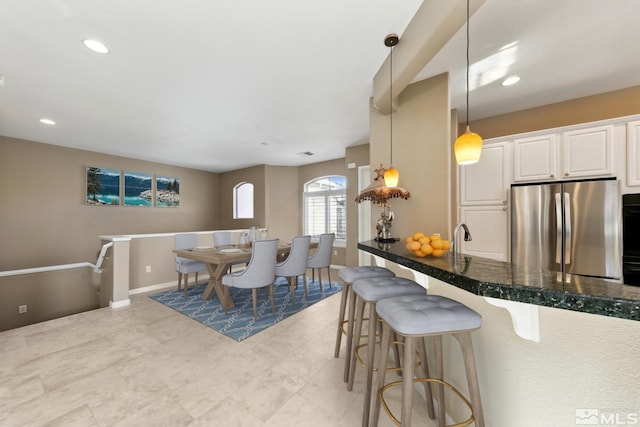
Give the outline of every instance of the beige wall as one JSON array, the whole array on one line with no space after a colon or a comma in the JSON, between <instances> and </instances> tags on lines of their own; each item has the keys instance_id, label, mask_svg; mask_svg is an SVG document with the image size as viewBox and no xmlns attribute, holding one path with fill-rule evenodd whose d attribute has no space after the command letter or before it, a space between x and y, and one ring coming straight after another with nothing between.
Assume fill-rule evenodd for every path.
<instances>
[{"instance_id":1,"label":"beige wall","mask_svg":"<svg viewBox=\"0 0 640 427\"><path fill-rule=\"evenodd\" d=\"M265 224L269 229L269 233L270 237L276 237L280 239L284 242L290 241L292 237L301 234L302 227L301 220L301 193L299 190L298 180L299 168L295 167L267 166L267 182L265 206L266 218Z\"/></svg>"},{"instance_id":2,"label":"beige wall","mask_svg":"<svg viewBox=\"0 0 640 427\"><path fill-rule=\"evenodd\" d=\"M254 226L259 228L265 227L266 219L265 201L266 183L266 165L257 166L233 171L220 174L219 183L219 219L218 228L223 229L237 229L241 228L246 229ZM254 186L254 219L233 219L233 196L234 186L244 182L252 183Z\"/></svg>"},{"instance_id":3,"label":"beige wall","mask_svg":"<svg viewBox=\"0 0 640 427\"><path fill-rule=\"evenodd\" d=\"M595 121L640 114L640 85L630 88L567 101L474 121L470 123L472 131L478 133L485 139L514 134ZM459 132L464 132L464 125L460 123Z\"/></svg>"},{"instance_id":4,"label":"beige wall","mask_svg":"<svg viewBox=\"0 0 640 427\"><path fill-rule=\"evenodd\" d=\"M409 85L398 97L397 110L393 115L393 166L400 171L400 185L411 192L410 200L393 199L389 202L396 216L392 225L392 236L402 238L419 231L430 233L440 233L444 236L450 235L450 191L449 182L451 154L450 145L451 136L448 82L448 74L444 74ZM370 111L370 156L372 169L376 168L382 163L384 167L388 167L390 162L389 117L381 114L371 106ZM373 206L372 218L379 218L379 207Z\"/></svg>"}]
</instances>

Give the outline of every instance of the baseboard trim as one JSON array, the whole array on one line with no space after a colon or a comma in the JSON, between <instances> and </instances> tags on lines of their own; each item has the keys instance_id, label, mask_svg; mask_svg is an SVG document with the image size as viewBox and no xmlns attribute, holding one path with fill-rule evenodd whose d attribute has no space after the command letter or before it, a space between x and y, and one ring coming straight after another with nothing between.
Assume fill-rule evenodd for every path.
<instances>
[{"instance_id":1,"label":"baseboard trim","mask_svg":"<svg viewBox=\"0 0 640 427\"><path fill-rule=\"evenodd\" d=\"M114 309L129 306L131 303L130 299L125 299L127 300L122 300L114 302L112 301L109 302L109 307L112 309Z\"/></svg>"}]
</instances>

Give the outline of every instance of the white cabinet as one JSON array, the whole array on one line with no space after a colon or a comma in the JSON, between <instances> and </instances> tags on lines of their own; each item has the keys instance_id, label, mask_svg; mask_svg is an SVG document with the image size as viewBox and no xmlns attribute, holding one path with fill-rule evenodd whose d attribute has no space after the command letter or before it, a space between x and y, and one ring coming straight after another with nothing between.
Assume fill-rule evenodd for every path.
<instances>
[{"instance_id":1,"label":"white cabinet","mask_svg":"<svg viewBox=\"0 0 640 427\"><path fill-rule=\"evenodd\" d=\"M556 179L557 167L557 161L556 134L517 139L513 141L514 155L514 181L527 181L551 179Z\"/></svg>"},{"instance_id":2,"label":"white cabinet","mask_svg":"<svg viewBox=\"0 0 640 427\"><path fill-rule=\"evenodd\" d=\"M627 123L627 186L640 186L640 121L635 121Z\"/></svg>"},{"instance_id":3,"label":"white cabinet","mask_svg":"<svg viewBox=\"0 0 640 427\"><path fill-rule=\"evenodd\" d=\"M509 228L508 213L508 196L511 183L510 166L510 145L506 142L484 144L480 161L472 165L460 166L460 212L459 219L468 225L472 238L471 242L464 242L463 237L459 236L457 252L507 261L509 257L508 248L508 232Z\"/></svg>"},{"instance_id":4,"label":"white cabinet","mask_svg":"<svg viewBox=\"0 0 640 427\"><path fill-rule=\"evenodd\" d=\"M471 241L465 242L463 238L464 233L460 232L457 252L505 261L509 260L509 253L508 230L509 226L507 206L492 205L494 206L468 206L460 208L460 220L468 225L472 237Z\"/></svg>"},{"instance_id":5,"label":"white cabinet","mask_svg":"<svg viewBox=\"0 0 640 427\"><path fill-rule=\"evenodd\" d=\"M552 134L523 138L514 140L514 182L525 182L545 180L558 180L604 176L613 174L613 125L600 126L562 132L561 134Z\"/></svg>"},{"instance_id":6,"label":"white cabinet","mask_svg":"<svg viewBox=\"0 0 640 427\"><path fill-rule=\"evenodd\" d=\"M613 174L613 125L609 125L566 132L562 133L563 143L563 172L564 178L590 177L592 176L609 175Z\"/></svg>"},{"instance_id":7,"label":"white cabinet","mask_svg":"<svg viewBox=\"0 0 640 427\"><path fill-rule=\"evenodd\" d=\"M479 162L470 165L460 166L460 205L507 205L507 194L510 183L510 179L508 179L507 157L507 147L506 143L498 143L483 146L481 157Z\"/></svg>"}]
</instances>

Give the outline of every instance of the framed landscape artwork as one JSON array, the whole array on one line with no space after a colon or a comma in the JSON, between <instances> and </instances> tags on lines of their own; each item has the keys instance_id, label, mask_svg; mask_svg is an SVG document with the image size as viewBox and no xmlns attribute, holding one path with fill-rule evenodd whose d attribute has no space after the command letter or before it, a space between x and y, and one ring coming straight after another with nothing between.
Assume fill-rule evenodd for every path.
<instances>
[{"instance_id":1,"label":"framed landscape artwork","mask_svg":"<svg viewBox=\"0 0 640 427\"><path fill-rule=\"evenodd\" d=\"M180 194L180 188L179 179L174 177L160 176L156 176L156 196L155 201L157 207L179 207L180 201L179 192Z\"/></svg>"},{"instance_id":2,"label":"framed landscape artwork","mask_svg":"<svg viewBox=\"0 0 640 427\"><path fill-rule=\"evenodd\" d=\"M124 206L151 206L153 197L152 190L152 175L144 173L125 171L124 174Z\"/></svg>"},{"instance_id":3,"label":"framed landscape artwork","mask_svg":"<svg viewBox=\"0 0 640 427\"><path fill-rule=\"evenodd\" d=\"M91 205L120 205L120 181L121 171L113 169L93 167L86 167L86 204Z\"/></svg>"}]
</instances>

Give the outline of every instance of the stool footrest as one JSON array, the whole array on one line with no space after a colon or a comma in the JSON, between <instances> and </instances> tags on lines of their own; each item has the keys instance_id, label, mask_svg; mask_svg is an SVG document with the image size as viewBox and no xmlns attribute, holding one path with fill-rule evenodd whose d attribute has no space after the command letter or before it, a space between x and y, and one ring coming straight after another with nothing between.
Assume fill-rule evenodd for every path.
<instances>
[{"instance_id":1,"label":"stool footrest","mask_svg":"<svg viewBox=\"0 0 640 427\"><path fill-rule=\"evenodd\" d=\"M472 406L468 399L456 389L453 385L441 380L433 378L414 378L412 383L422 383L426 382L439 384L445 386L455 393L464 402L471 412L470 417L466 420L459 423L444 426L447 427L465 427L474 422L474 416ZM401 421L396 418L387 404L384 398L384 392L390 388L403 385L403 381L396 381L385 384L378 392L381 404L387 414L397 427L401 425Z\"/></svg>"}]
</instances>

